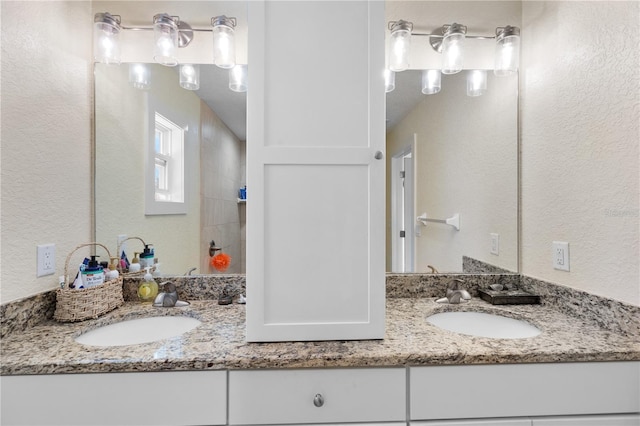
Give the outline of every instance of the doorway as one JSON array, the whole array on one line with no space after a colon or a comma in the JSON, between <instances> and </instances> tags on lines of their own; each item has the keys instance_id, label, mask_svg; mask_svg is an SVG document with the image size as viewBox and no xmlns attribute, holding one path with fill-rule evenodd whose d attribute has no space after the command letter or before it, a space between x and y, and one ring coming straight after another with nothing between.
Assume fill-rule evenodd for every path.
<instances>
[{"instance_id":1,"label":"doorway","mask_svg":"<svg viewBox=\"0 0 640 426\"><path fill-rule=\"evenodd\" d=\"M393 155L391 161L392 209L392 271L397 273L414 272L415 268L415 206L415 156L417 134L413 134L412 138L398 152Z\"/></svg>"}]
</instances>

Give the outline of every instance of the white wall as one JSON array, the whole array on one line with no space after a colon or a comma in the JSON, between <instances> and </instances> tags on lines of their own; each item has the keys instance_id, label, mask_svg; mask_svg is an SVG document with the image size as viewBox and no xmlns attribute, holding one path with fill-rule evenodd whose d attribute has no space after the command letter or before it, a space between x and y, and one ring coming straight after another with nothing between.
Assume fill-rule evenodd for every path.
<instances>
[{"instance_id":1,"label":"white wall","mask_svg":"<svg viewBox=\"0 0 640 426\"><path fill-rule=\"evenodd\" d=\"M397 125L387 133L387 147L388 159L400 151L413 134L417 134L415 158L415 202L416 216L426 212L429 218L445 219L456 213L460 214L460 231L443 224L416 225L422 236L415 238L416 260L416 272L428 272L427 265L433 265L441 272L462 272L462 256L469 256L496 266L514 271L518 270L518 223L517 218L518 206L517 84L517 76L499 78L489 74L488 90L483 96L471 98L466 95L466 71L450 76L443 76L441 93L427 96ZM490 233L498 233L500 237L500 254L490 254ZM391 234L387 232L387 261L389 262ZM387 223L391 222L391 214L388 208ZM391 179L389 166L386 179ZM419 73L416 87L419 91Z\"/></svg>"},{"instance_id":2,"label":"white wall","mask_svg":"<svg viewBox=\"0 0 640 426\"><path fill-rule=\"evenodd\" d=\"M62 272L65 255L79 243L91 240L91 169L92 165L91 148L91 16L89 2L45 1L41 2L1 1L2 19L2 77L1 97L2 101L1 228L2 249L1 270L2 303L54 288ZM36 245L56 243L56 275L36 278Z\"/></svg>"},{"instance_id":3,"label":"white wall","mask_svg":"<svg viewBox=\"0 0 640 426\"><path fill-rule=\"evenodd\" d=\"M522 160L522 270L525 274L637 305L640 305L639 199L640 47L640 5L637 1L619 2L532 1L523 3L521 120ZM555 240L570 242L570 272L555 271L551 265L551 243Z\"/></svg>"}]
</instances>

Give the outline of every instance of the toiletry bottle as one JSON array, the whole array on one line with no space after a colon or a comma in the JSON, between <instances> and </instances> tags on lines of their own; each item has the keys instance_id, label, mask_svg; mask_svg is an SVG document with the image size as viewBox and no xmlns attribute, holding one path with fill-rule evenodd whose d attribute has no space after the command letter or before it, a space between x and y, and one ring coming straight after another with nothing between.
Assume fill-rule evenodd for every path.
<instances>
[{"instance_id":1,"label":"toiletry bottle","mask_svg":"<svg viewBox=\"0 0 640 426\"><path fill-rule=\"evenodd\" d=\"M108 270L105 274L105 280L108 281L114 280L118 278L119 277L119 273L117 270L117 266L118 258L116 257L111 257L111 262Z\"/></svg>"},{"instance_id":2,"label":"toiletry bottle","mask_svg":"<svg viewBox=\"0 0 640 426\"><path fill-rule=\"evenodd\" d=\"M141 301L146 302L153 302L158 294L158 285L151 275L150 271L150 267L146 267L146 272L144 276L143 281L140 285L138 289L138 296Z\"/></svg>"},{"instance_id":3,"label":"toiletry bottle","mask_svg":"<svg viewBox=\"0 0 640 426\"><path fill-rule=\"evenodd\" d=\"M90 260L87 265L82 272L82 279L84 287L88 288L100 285L104 283L105 275L102 266L100 266L97 260L95 255L92 255Z\"/></svg>"},{"instance_id":4,"label":"toiletry bottle","mask_svg":"<svg viewBox=\"0 0 640 426\"><path fill-rule=\"evenodd\" d=\"M140 262L138 256L139 253L138 252L134 252L134 257L132 261L129 266L129 272L139 272L141 268Z\"/></svg>"},{"instance_id":5,"label":"toiletry bottle","mask_svg":"<svg viewBox=\"0 0 640 426\"><path fill-rule=\"evenodd\" d=\"M140 262L141 268L152 267L154 264L154 250L153 248L149 248L150 244L145 244L145 247L143 251L140 255Z\"/></svg>"}]
</instances>

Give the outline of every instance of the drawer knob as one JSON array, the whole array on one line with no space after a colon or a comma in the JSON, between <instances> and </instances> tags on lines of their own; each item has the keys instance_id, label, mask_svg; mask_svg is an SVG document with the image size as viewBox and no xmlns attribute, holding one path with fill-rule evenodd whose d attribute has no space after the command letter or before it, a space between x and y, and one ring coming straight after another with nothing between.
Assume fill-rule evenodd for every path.
<instances>
[{"instance_id":1,"label":"drawer knob","mask_svg":"<svg viewBox=\"0 0 640 426\"><path fill-rule=\"evenodd\" d=\"M314 398L313 402L316 407L322 407L324 404L324 397L320 394L316 394L314 397Z\"/></svg>"}]
</instances>

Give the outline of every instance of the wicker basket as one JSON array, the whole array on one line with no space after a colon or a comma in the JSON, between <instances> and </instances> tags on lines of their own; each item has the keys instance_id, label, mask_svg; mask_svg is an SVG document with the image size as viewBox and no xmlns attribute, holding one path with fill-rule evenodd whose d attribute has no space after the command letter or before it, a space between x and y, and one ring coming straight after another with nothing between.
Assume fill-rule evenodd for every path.
<instances>
[{"instance_id":1,"label":"wicker basket","mask_svg":"<svg viewBox=\"0 0 640 426\"><path fill-rule=\"evenodd\" d=\"M82 321L88 319L94 319L121 306L124 302L123 295L123 279L120 275L118 279L106 281L101 285L93 287L81 289L69 289L69 283L68 268L71 257L74 252L82 247L93 246L99 246L105 249L111 259L111 255L107 247L99 243L92 242L79 245L66 258L64 273L65 280L64 287L57 289L56 296L56 309L54 315L54 319L61 322L71 322Z\"/></svg>"}]
</instances>

